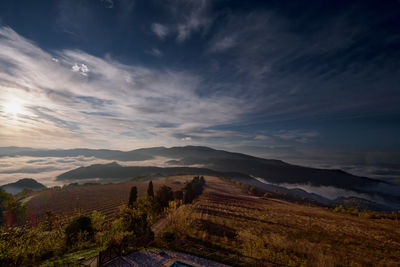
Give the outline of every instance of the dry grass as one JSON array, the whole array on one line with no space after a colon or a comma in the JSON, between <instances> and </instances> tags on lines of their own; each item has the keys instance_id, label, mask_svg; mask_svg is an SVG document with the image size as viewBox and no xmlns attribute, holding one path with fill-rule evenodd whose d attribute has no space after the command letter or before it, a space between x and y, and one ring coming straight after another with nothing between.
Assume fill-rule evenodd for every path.
<instances>
[{"instance_id":1,"label":"dry grass","mask_svg":"<svg viewBox=\"0 0 400 267\"><path fill-rule=\"evenodd\" d=\"M180 250L219 261L236 265L311 266L399 266L400 258L400 226L397 221L384 219L375 220L333 212L327 209L292 203L277 199L251 196L242 188L234 184L216 177L206 177L206 186L204 192L193 204L172 209L164 230L176 232L175 241L167 241L161 238L156 239L158 246ZM78 209L88 215L94 210L98 210L107 216L108 221L112 220L118 210L118 206L127 202L131 186L137 186L139 196L143 196L146 192L148 182L128 182L120 184L91 185L44 190L27 201L29 216L38 217L48 210L61 214L68 215ZM191 180L193 176L174 176L153 181L155 192L162 184L166 184L175 190L182 187L184 182Z\"/></svg>"},{"instance_id":2,"label":"dry grass","mask_svg":"<svg viewBox=\"0 0 400 267\"><path fill-rule=\"evenodd\" d=\"M245 264L256 264L294 266L398 266L400 259L400 226L396 221L383 219L375 220L357 217L345 214L338 214L323 208L291 203L276 199L266 199L247 195L242 189L230 183L214 177L205 177L207 184L205 191L191 207L191 212L187 212L185 216L190 216L191 227L185 227L184 234L179 223L185 215L175 216L171 225L177 225L174 230L180 232L181 237L186 236L183 243L181 238L171 243L160 241L160 245L186 250L192 253L203 255L208 255L216 259L223 259L227 262L232 263L241 261Z\"/></svg>"}]
</instances>

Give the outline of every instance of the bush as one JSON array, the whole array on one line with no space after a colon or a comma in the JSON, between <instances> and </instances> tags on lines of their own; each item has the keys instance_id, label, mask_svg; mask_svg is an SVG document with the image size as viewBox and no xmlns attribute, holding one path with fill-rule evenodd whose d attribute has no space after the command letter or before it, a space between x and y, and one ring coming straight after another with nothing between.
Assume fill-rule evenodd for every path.
<instances>
[{"instance_id":1,"label":"bush","mask_svg":"<svg viewBox=\"0 0 400 267\"><path fill-rule=\"evenodd\" d=\"M136 236L137 237L141 236L145 234L150 231L150 226L148 222L147 213L141 210L136 209L132 209L125 206L124 206L120 208L120 218L122 226L121 230L126 232L130 232Z\"/></svg>"},{"instance_id":2,"label":"bush","mask_svg":"<svg viewBox=\"0 0 400 267\"><path fill-rule=\"evenodd\" d=\"M92 224L91 218L86 216L81 215L81 216L74 218L65 229L66 238L67 246L71 246L75 244L79 241L88 241L93 240L94 236L94 230Z\"/></svg>"},{"instance_id":3,"label":"bush","mask_svg":"<svg viewBox=\"0 0 400 267\"><path fill-rule=\"evenodd\" d=\"M173 231L166 231L162 233L161 237L167 241L170 242L174 240L175 238L175 232Z\"/></svg>"},{"instance_id":4,"label":"bush","mask_svg":"<svg viewBox=\"0 0 400 267\"><path fill-rule=\"evenodd\" d=\"M167 186L163 185L157 192L157 193L156 197L158 201L162 207L167 207L169 202L169 201L173 200L173 192L171 188Z\"/></svg>"},{"instance_id":5,"label":"bush","mask_svg":"<svg viewBox=\"0 0 400 267\"><path fill-rule=\"evenodd\" d=\"M176 190L178 191L174 191L173 196L174 200L183 200L183 191L181 190Z\"/></svg>"},{"instance_id":6,"label":"bush","mask_svg":"<svg viewBox=\"0 0 400 267\"><path fill-rule=\"evenodd\" d=\"M96 210L94 210L91 215L92 225L94 230L98 232L101 231L103 231L105 226L105 215L104 215L100 212Z\"/></svg>"}]
</instances>

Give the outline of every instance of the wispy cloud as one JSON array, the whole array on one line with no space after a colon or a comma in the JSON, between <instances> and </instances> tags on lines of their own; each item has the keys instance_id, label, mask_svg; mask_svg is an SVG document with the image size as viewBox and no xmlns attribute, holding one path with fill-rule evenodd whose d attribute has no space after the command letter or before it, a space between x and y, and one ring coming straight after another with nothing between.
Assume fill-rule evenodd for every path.
<instances>
[{"instance_id":1,"label":"wispy cloud","mask_svg":"<svg viewBox=\"0 0 400 267\"><path fill-rule=\"evenodd\" d=\"M315 138L319 136L319 132L317 131L310 131L292 130L288 130L286 131L279 131L278 133L274 134L274 136L284 140L290 140L302 143L306 143Z\"/></svg>"},{"instance_id":2,"label":"wispy cloud","mask_svg":"<svg viewBox=\"0 0 400 267\"><path fill-rule=\"evenodd\" d=\"M190 0L188 1L176 0L175 4L172 8L176 16L181 16L180 20L177 25L177 40L182 41L186 40L193 32L202 29L206 29L212 23L212 18L209 12L210 4L208 0Z\"/></svg>"},{"instance_id":3,"label":"wispy cloud","mask_svg":"<svg viewBox=\"0 0 400 267\"><path fill-rule=\"evenodd\" d=\"M169 31L168 27L159 23L153 23L151 26L152 31L161 39L163 39L168 35Z\"/></svg>"},{"instance_id":4,"label":"wispy cloud","mask_svg":"<svg viewBox=\"0 0 400 267\"><path fill-rule=\"evenodd\" d=\"M132 147L157 145L166 143L177 144L185 137L196 138L217 137L227 132L208 129L213 126L235 121L246 112L250 112L254 106L246 104L246 108L237 109L236 106L244 106L244 99L214 94L200 96L197 92L203 81L201 76L186 71L168 70L154 70L141 66L126 65L109 58L99 58L77 50L68 50L56 51L52 54L45 52L33 43L19 35L11 29L3 27L0 31L0 84L2 88L0 99L4 103L18 99L25 111L13 118L3 112L0 113L1 139L6 144L20 145L20 141L32 136L36 136L29 144L33 146L104 146L122 147L126 149L126 141L130 143ZM176 126L172 128L157 127L166 123ZM131 132L130 136L122 133Z\"/></svg>"},{"instance_id":5,"label":"wispy cloud","mask_svg":"<svg viewBox=\"0 0 400 267\"><path fill-rule=\"evenodd\" d=\"M113 8L114 6L114 1L112 0L101 0L101 1L104 5L106 8Z\"/></svg>"},{"instance_id":6,"label":"wispy cloud","mask_svg":"<svg viewBox=\"0 0 400 267\"><path fill-rule=\"evenodd\" d=\"M149 53L157 57L162 57L163 55L162 51L157 48L153 48Z\"/></svg>"},{"instance_id":7,"label":"wispy cloud","mask_svg":"<svg viewBox=\"0 0 400 267\"><path fill-rule=\"evenodd\" d=\"M150 26L152 30L160 39L164 39L167 35L172 34L176 35L176 39L178 42L182 42L186 40L195 32L202 31L204 32L208 30L214 19L211 13L211 4L209 0L174 0L169 3L167 9L170 14L171 20L167 25L158 23L154 23Z\"/></svg>"},{"instance_id":8,"label":"wispy cloud","mask_svg":"<svg viewBox=\"0 0 400 267\"><path fill-rule=\"evenodd\" d=\"M218 52L227 50L230 48L232 48L237 45L235 37L231 36L222 36L224 37L217 38L212 42L211 47L211 51Z\"/></svg>"}]
</instances>

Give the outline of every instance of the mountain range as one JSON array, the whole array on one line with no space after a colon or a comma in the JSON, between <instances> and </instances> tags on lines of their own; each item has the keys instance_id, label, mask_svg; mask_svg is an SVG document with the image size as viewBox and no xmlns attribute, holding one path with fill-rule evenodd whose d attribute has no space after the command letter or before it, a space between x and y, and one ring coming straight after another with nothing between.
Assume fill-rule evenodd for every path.
<instances>
[{"instance_id":1,"label":"mountain range","mask_svg":"<svg viewBox=\"0 0 400 267\"><path fill-rule=\"evenodd\" d=\"M312 168L290 164L280 160L260 158L240 153L236 153L199 146L187 146L183 147L159 147L145 148L127 151L96 149L45 150L13 147L1 148L0 156L64 157L83 156L91 157L122 162L150 160L156 157L164 157L169 159L167 163L171 165L170 169L151 166L143 167L125 167L116 163L98 164L78 168L59 175L56 179L65 181L95 178L123 179L152 174L170 175L175 174L195 174L227 176L253 186L270 190L276 187L283 188L287 185L300 188L304 186L319 188L332 188L360 195L370 196L395 205L400 205L400 186L383 181L354 175L341 170ZM324 198L314 197L323 202ZM202 168L193 168L193 164Z\"/></svg>"}]
</instances>

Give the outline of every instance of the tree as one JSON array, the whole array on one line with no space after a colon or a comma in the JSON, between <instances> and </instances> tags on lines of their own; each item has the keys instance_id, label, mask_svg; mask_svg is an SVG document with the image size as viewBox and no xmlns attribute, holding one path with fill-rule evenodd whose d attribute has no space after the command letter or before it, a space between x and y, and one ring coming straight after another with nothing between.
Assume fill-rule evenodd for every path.
<instances>
[{"instance_id":1,"label":"tree","mask_svg":"<svg viewBox=\"0 0 400 267\"><path fill-rule=\"evenodd\" d=\"M16 201L12 196L8 201L6 207L4 224L8 227L19 226L25 225L26 221L26 205L21 203L22 202Z\"/></svg>"},{"instance_id":2,"label":"tree","mask_svg":"<svg viewBox=\"0 0 400 267\"><path fill-rule=\"evenodd\" d=\"M154 193L152 180L151 182L150 180L147 191L147 196L152 197L154 197Z\"/></svg>"},{"instance_id":3,"label":"tree","mask_svg":"<svg viewBox=\"0 0 400 267\"><path fill-rule=\"evenodd\" d=\"M132 207L134 202L136 202L137 198L137 187L135 186L134 185L131 189L129 197L128 206L131 207Z\"/></svg>"},{"instance_id":4,"label":"tree","mask_svg":"<svg viewBox=\"0 0 400 267\"><path fill-rule=\"evenodd\" d=\"M178 191L174 191L173 196L174 199L177 200L183 200L183 191L181 190L176 190Z\"/></svg>"},{"instance_id":5,"label":"tree","mask_svg":"<svg viewBox=\"0 0 400 267\"><path fill-rule=\"evenodd\" d=\"M167 207L169 202L169 201L173 200L173 192L171 188L167 186L163 185L157 192L157 199L162 207Z\"/></svg>"},{"instance_id":6,"label":"tree","mask_svg":"<svg viewBox=\"0 0 400 267\"><path fill-rule=\"evenodd\" d=\"M183 199L183 203L190 203L198 196L202 193L205 182L204 177L195 176L192 180L185 185L184 190Z\"/></svg>"},{"instance_id":7,"label":"tree","mask_svg":"<svg viewBox=\"0 0 400 267\"><path fill-rule=\"evenodd\" d=\"M138 237L142 236L151 231L151 230L150 226L148 222L147 213L141 210L128 208L124 206L120 208L119 217L122 223L123 230L126 231L131 232L137 237Z\"/></svg>"},{"instance_id":8,"label":"tree","mask_svg":"<svg viewBox=\"0 0 400 267\"><path fill-rule=\"evenodd\" d=\"M94 236L94 230L92 224L91 218L86 216L81 215L79 216L74 218L69 224L66 228L65 230L67 245L70 246L74 244L80 240L81 237L84 240L93 240Z\"/></svg>"},{"instance_id":9,"label":"tree","mask_svg":"<svg viewBox=\"0 0 400 267\"><path fill-rule=\"evenodd\" d=\"M106 220L105 222L106 217L100 212L96 210L94 210L91 215L92 225L95 231L103 231L105 226Z\"/></svg>"},{"instance_id":10,"label":"tree","mask_svg":"<svg viewBox=\"0 0 400 267\"><path fill-rule=\"evenodd\" d=\"M4 214L7 208L8 203L12 198L13 197L9 194L5 191L6 190L0 189L0 226L4 224Z\"/></svg>"},{"instance_id":11,"label":"tree","mask_svg":"<svg viewBox=\"0 0 400 267\"><path fill-rule=\"evenodd\" d=\"M205 184L205 180L203 175L202 177L201 175L200 180L201 185L204 185Z\"/></svg>"}]
</instances>

